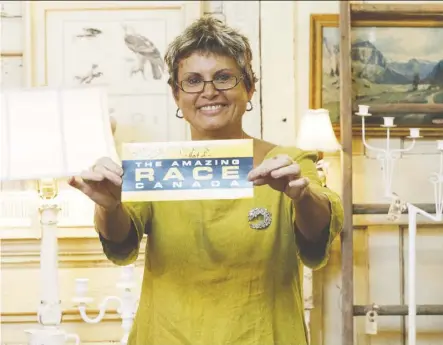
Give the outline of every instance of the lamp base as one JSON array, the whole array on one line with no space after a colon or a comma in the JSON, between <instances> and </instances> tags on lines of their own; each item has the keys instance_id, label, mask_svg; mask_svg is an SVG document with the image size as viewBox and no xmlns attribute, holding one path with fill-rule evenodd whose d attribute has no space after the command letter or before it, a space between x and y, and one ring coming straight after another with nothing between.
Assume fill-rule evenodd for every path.
<instances>
[{"instance_id":1,"label":"lamp base","mask_svg":"<svg viewBox=\"0 0 443 345\"><path fill-rule=\"evenodd\" d=\"M28 337L28 345L62 345L71 344L80 345L80 337L76 334L70 333L70 334L56 327L51 327L45 326L47 327L24 330Z\"/></svg>"}]
</instances>

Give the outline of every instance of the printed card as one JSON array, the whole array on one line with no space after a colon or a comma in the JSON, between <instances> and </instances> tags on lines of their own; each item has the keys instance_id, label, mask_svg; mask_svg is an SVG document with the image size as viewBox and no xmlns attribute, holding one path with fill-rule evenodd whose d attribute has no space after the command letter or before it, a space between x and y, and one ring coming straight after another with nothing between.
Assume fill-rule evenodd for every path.
<instances>
[{"instance_id":1,"label":"printed card","mask_svg":"<svg viewBox=\"0 0 443 345\"><path fill-rule=\"evenodd\" d=\"M228 199L253 198L253 184L247 180L247 176L253 167L253 141L248 139L240 140L220 140L152 143L124 143L122 149L122 165L124 172L122 190L122 202L148 201L189 200Z\"/></svg>"}]
</instances>

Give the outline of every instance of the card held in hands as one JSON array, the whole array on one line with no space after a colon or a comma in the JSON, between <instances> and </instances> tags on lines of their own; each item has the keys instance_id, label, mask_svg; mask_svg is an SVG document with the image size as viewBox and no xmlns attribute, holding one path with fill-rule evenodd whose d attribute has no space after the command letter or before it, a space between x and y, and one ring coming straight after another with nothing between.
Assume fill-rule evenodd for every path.
<instances>
[{"instance_id":1,"label":"card held in hands","mask_svg":"<svg viewBox=\"0 0 443 345\"><path fill-rule=\"evenodd\" d=\"M123 143L121 156L123 169L122 202L155 201L227 199L253 198L253 184L247 180L247 176L253 167L253 141L249 139L239 140L221 140L143 143Z\"/></svg>"}]
</instances>

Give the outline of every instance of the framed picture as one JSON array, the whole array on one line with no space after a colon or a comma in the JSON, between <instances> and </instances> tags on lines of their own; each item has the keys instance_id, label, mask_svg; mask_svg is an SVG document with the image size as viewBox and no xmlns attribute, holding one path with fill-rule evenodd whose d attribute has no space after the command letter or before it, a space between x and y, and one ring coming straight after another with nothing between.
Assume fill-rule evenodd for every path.
<instances>
[{"instance_id":1,"label":"framed picture","mask_svg":"<svg viewBox=\"0 0 443 345\"><path fill-rule=\"evenodd\" d=\"M105 85L108 91L110 113L117 121L117 129L115 134L117 149L120 153L122 142L185 140L188 136L188 128L183 120L176 118L176 106L170 89L167 84L168 72L163 60L168 44L188 25L201 15L201 1L142 2L138 1L102 1L98 2L74 1L29 1L26 8L26 24L25 65L27 85L38 86Z\"/></svg>"},{"instance_id":2,"label":"framed picture","mask_svg":"<svg viewBox=\"0 0 443 345\"><path fill-rule=\"evenodd\" d=\"M23 70L23 60L22 62L23 49L21 40L17 40L16 37L21 37L22 23L22 9L21 2L17 1L3 1L0 5L0 19L3 32L8 32L8 35L3 35L0 44L0 86L3 90L11 88L19 88L24 85ZM26 181L2 181L0 184L0 192L12 192L23 191L28 187Z\"/></svg>"},{"instance_id":3,"label":"framed picture","mask_svg":"<svg viewBox=\"0 0 443 345\"><path fill-rule=\"evenodd\" d=\"M23 54L23 48L21 40L16 39L22 36L22 7L20 2L14 1L3 1L0 5L0 16L3 32L8 32L8 35L3 35L0 44L0 58L1 78L0 83L2 88L17 88L22 87L24 83L22 70L23 64L22 58Z\"/></svg>"},{"instance_id":4,"label":"framed picture","mask_svg":"<svg viewBox=\"0 0 443 345\"><path fill-rule=\"evenodd\" d=\"M424 136L438 136L443 134L443 45L434 42L443 42L443 23L421 16L422 19L413 21L389 20L353 20L351 32L351 53L353 104L354 111L358 110L358 105L369 105L372 117L366 117L366 134L373 136L385 135L386 129L379 126L383 124L383 117L392 116L397 127L391 130L392 136L404 136L409 134L409 128L419 128ZM339 66L340 38L338 15L332 14L316 14L311 16L310 108L325 108L330 111L331 121L338 136L340 128L340 70ZM353 129L354 135L361 135L361 118L352 113Z\"/></svg>"}]
</instances>

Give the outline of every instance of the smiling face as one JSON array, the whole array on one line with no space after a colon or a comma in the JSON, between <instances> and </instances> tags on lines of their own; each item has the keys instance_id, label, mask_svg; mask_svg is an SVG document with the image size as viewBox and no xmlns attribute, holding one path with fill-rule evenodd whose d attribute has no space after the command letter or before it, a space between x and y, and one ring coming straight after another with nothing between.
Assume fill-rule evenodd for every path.
<instances>
[{"instance_id":1,"label":"smiling face","mask_svg":"<svg viewBox=\"0 0 443 345\"><path fill-rule=\"evenodd\" d=\"M240 81L236 86L228 90L220 91L216 89L212 83L205 83L203 91L196 93L188 93L179 88L174 93L176 104L181 109L184 119L190 123L192 140L243 138L242 123L242 117L247 108L247 103L251 98L254 90L247 91L241 75L241 71L233 58L219 55L196 52L180 62L177 77L179 85L186 86L185 90L189 91L203 81L213 80L218 85L226 84L235 77Z\"/></svg>"}]
</instances>

